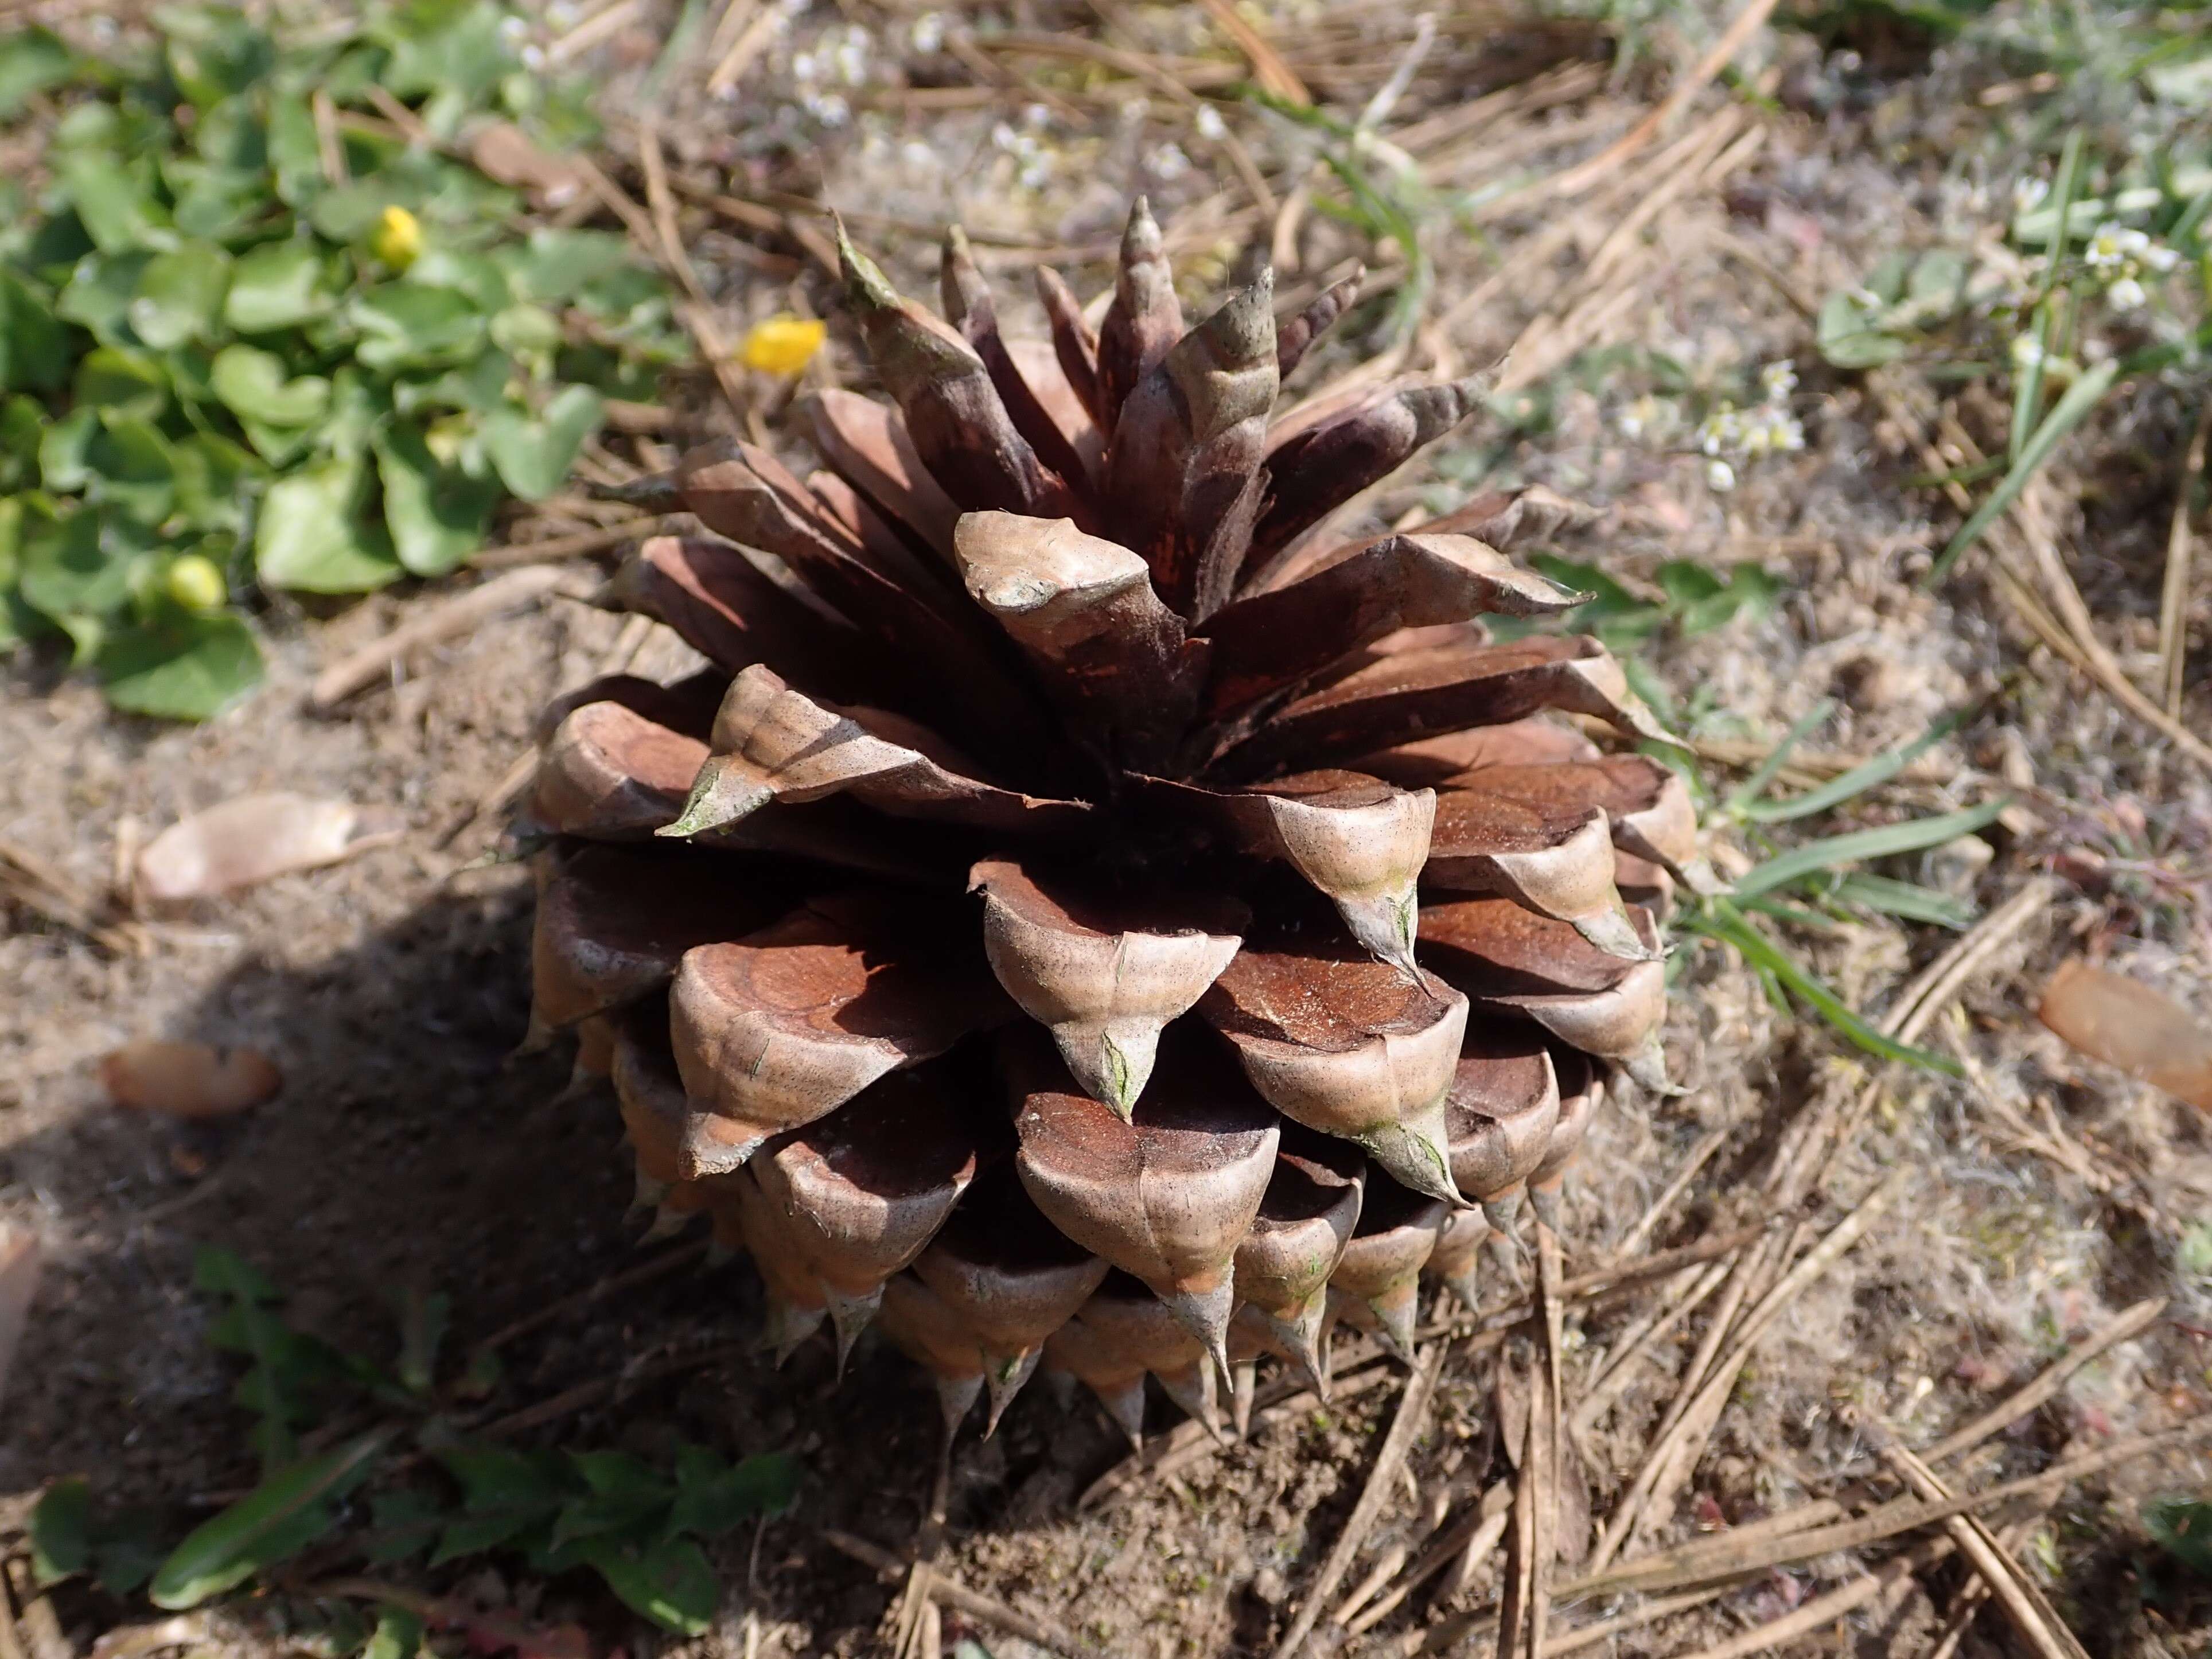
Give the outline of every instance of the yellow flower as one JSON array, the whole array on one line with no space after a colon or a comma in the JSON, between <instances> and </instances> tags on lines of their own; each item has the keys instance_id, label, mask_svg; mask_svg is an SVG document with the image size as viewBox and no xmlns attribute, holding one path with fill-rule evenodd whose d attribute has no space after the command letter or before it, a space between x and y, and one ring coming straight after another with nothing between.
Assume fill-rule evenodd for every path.
<instances>
[{"instance_id":1,"label":"yellow flower","mask_svg":"<svg viewBox=\"0 0 2212 1659\"><path fill-rule=\"evenodd\" d=\"M371 253L395 273L404 273L416 260L422 248L422 233L419 222L407 209L396 205L387 205L383 210L368 242Z\"/></svg>"},{"instance_id":2,"label":"yellow flower","mask_svg":"<svg viewBox=\"0 0 2212 1659\"><path fill-rule=\"evenodd\" d=\"M804 371L825 339L826 325L821 321L781 315L756 325L746 332L738 355L745 367L775 374L793 377Z\"/></svg>"}]
</instances>

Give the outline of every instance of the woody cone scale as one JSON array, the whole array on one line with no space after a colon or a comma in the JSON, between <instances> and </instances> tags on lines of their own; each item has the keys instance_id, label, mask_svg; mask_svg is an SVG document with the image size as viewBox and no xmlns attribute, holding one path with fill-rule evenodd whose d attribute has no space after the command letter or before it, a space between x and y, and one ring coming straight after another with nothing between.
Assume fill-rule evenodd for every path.
<instances>
[{"instance_id":1,"label":"woody cone scale","mask_svg":"<svg viewBox=\"0 0 2212 1659\"><path fill-rule=\"evenodd\" d=\"M1082 1380L1135 1437L1146 1375L1210 1423L1238 1367L1268 1353L1323 1383L1329 1330L1344 1322L1407 1353L1423 1279L1473 1301L1479 1273L1513 1261L1522 1204L1547 1215L1612 1076L1662 1089L1663 915L1675 882L1705 880L1682 784L1653 761L1603 750L1587 732L1656 733L1617 663L1593 640L1540 632L1496 642L1480 619L1555 616L1583 599L1507 557L1577 515L1540 489L1492 494L1408 532L1347 542L1327 532L1339 509L1474 410L1474 386L1387 382L1279 410L1281 383L1356 295L1356 278L1280 319L1265 274L1187 326L1154 222L1139 201L1097 329L1051 272L1039 281L1049 339L1010 339L958 232L944 248L944 319L905 298L841 236L846 301L885 397L827 390L807 406L823 468L804 477L746 442L708 444L633 494L688 509L712 535L653 538L625 563L607 602L664 622L713 665L679 684L607 678L556 703L526 820L543 836L532 1030L575 1033L581 1069L611 1078L658 1232L705 1217L719 1250L749 1254L769 1290L770 1346L834 1341L840 1366L870 1325L929 1373L953 1429L979 1401L990 1425L1038 1370Z\"/></svg>"}]
</instances>

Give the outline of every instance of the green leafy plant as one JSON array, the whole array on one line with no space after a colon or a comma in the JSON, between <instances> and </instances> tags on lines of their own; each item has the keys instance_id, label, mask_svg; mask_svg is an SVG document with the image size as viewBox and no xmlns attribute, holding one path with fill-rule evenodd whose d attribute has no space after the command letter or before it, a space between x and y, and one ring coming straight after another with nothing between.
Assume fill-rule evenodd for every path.
<instances>
[{"instance_id":1,"label":"green leafy plant","mask_svg":"<svg viewBox=\"0 0 2212 1659\"><path fill-rule=\"evenodd\" d=\"M750 1520L784 1512L798 1497L799 1466L786 1454L756 1455L733 1462L703 1445L678 1444L665 1468L620 1449L529 1451L468 1436L450 1419L436 1378L446 1322L442 1297L414 1297L402 1308L397 1363L391 1372L285 1323L279 1290L234 1254L206 1249L197 1262L196 1285L219 1304L210 1341L249 1361L234 1396L257 1419L251 1438L264 1470L257 1486L163 1552L159 1516L142 1510L103 1516L82 1480L58 1481L43 1494L30 1521L34 1572L43 1585L84 1574L114 1595L144 1589L156 1607L189 1609L252 1581L278 1577L312 1547L325 1567L351 1560L378 1567L417 1562L426 1572L501 1552L542 1575L586 1568L633 1610L667 1629L696 1636L707 1629L720 1592L704 1546ZM354 1646L367 1659L410 1659L418 1645L389 1620L413 1615L393 1608ZM354 1423L364 1407L387 1419L311 1453L303 1440L341 1410Z\"/></svg>"},{"instance_id":2,"label":"green leafy plant","mask_svg":"<svg viewBox=\"0 0 2212 1659\"><path fill-rule=\"evenodd\" d=\"M2212 1577L2212 1500L2172 1498L2154 1500L2143 1510L2145 1525L2154 1540L2180 1565L2198 1574Z\"/></svg>"},{"instance_id":3,"label":"green leafy plant","mask_svg":"<svg viewBox=\"0 0 2212 1659\"><path fill-rule=\"evenodd\" d=\"M258 681L260 653L243 613L261 588L340 595L453 571L479 546L505 500L551 495L600 419L605 397L649 395L659 368L687 355L661 283L611 233L531 226L521 199L465 161L466 135L489 121L519 121L555 145L583 131L577 111L520 68L505 11L488 0L417 0L371 9L358 20L273 32L233 9L174 5L155 12L153 37L102 62L81 58L42 28L0 36L0 121L27 117L42 141L35 178L0 183L0 647L58 634L121 708L177 719L209 716ZM408 105L408 131L387 118Z\"/></svg>"}]
</instances>

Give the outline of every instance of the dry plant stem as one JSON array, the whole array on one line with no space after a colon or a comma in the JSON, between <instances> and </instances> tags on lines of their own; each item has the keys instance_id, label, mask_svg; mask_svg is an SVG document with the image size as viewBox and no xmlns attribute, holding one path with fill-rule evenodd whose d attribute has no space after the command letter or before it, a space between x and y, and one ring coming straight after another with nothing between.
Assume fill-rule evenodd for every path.
<instances>
[{"instance_id":1,"label":"dry plant stem","mask_svg":"<svg viewBox=\"0 0 2212 1659\"><path fill-rule=\"evenodd\" d=\"M934 1575L930 1590L932 1598L944 1606L1055 1652L1077 1656L1087 1650L1074 1635L1056 1625L1036 1620L963 1585L939 1572ZM905 1574L907 1565L890 1552L844 1532L825 1528L820 1535L832 1548L873 1569L886 1580Z\"/></svg>"},{"instance_id":2,"label":"dry plant stem","mask_svg":"<svg viewBox=\"0 0 2212 1659\"><path fill-rule=\"evenodd\" d=\"M51 922L86 937L115 956L143 954L149 944L144 930L133 922L111 923L100 920L105 905L66 874L36 854L12 842L0 842L0 902L13 903L40 915Z\"/></svg>"},{"instance_id":3,"label":"dry plant stem","mask_svg":"<svg viewBox=\"0 0 2212 1659\"><path fill-rule=\"evenodd\" d=\"M2086 1651L2031 1580L1979 1517L1959 1515L1943 1522L1944 1531L1985 1583L2020 1636L2041 1659L2088 1659ZM1923 1498L1945 1498L1953 1495L1926 1464L1900 1446L1882 1447L1881 1455L1908 1487Z\"/></svg>"},{"instance_id":4,"label":"dry plant stem","mask_svg":"<svg viewBox=\"0 0 2212 1659\"><path fill-rule=\"evenodd\" d=\"M1250 62L1256 82L1271 94L1293 104L1311 105L1312 98L1309 89L1269 40L1227 0L1202 0L1205 9L1220 29Z\"/></svg>"},{"instance_id":5,"label":"dry plant stem","mask_svg":"<svg viewBox=\"0 0 2212 1659\"><path fill-rule=\"evenodd\" d=\"M470 631L485 621L565 589L580 597L588 590L587 580L580 573L550 564L532 564L513 570L434 605L412 611L402 625L322 671L310 687L309 707L325 712L376 681L414 649Z\"/></svg>"},{"instance_id":6,"label":"dry plant stem","mask_svg":"<svg viewBox=\"0 0 2212 1659\"><path fill-rule=\"evenodd\" d=\"M2201 764L2212 766L2212 744L2158 702L2152 701L2126 677L2096 631L2094 623L2056 544L2037 480L2023 489L2013 510L2037 571L2042 577L2053 607L2091 664L2091 674L2124 708L2161 732Z\"/></svg>"},{"instance_id":7,"label":"dry plant stem","mask_svg":"<svg viewBox=\"0 0 2212 1659\"><path fill-rule=\"evenodd\" d=\"M2187 644L2187 614L2194 547L2190 520L2195 490L2205 468L2208 433L2212 431L2212 400L2207 400L2201 410L2187 453L2171 522L2160 617L2158 686L2167 714L2178 720L2182 709L2183 677Z\"/></svg>"},{"instance_id":8,"label":"dry plant stem","mask_svg":"<svg viewBox=\"0 0 2212 1659\"><path fill-rule=\"evenodd\" d=\"M2166 1309L2166 1298L2154 1297L2132 1305L2081 1342L2031 1382L1986 1413L1918 1454L1928 1464L1942 1463L1984 1441L2054 1396L2076 1372L2112 1347L2136 1336L2154 1324Z\"/></svg>"},{"instance_id":9,"label":"dry plant stem","mask_svg":"<svg viewBox=\"0 0 2212 1659\"><path fill-rule=\"evenodd\" d=\"M1607 149L1571 170L1514 195L1564 198L1577 196L1609 176L1660 134L1695 97L1732 62L1774 9L1776 0L1748 0L1709 51L1659 106Z\"/></svg>"},{"instance_id":10,"label":"dry plant stem","mask_svg":"<svg viewBox=\"0 0 2212 1659\"><path fill-rule=\"evenodd\" d=\"M684 287L691 302L678 307L680 317L712 373L733 416L743 422L750 405L742 377L714 320L711 305L683 242L657 121L649 115L638 129L637 143L659 262Z\"/></svg>"},{"instance_id":11,"label":"dry plant stem","mask_svg":"<svg viewBox=\"0 0 2212 1659\"><path fill-rule=\"evenodd\" d=\"M1345 1626L1348 1635L1361 1634L1392 1613L1426 1581L1468 1557L1485 1558L1495 1546L1510 1521L1510 1508L1499 1501L1506 1495L1503 1482L1486 1492L1465 1516L1435 1537L1411 1568L1401 1572L1395 1580L1376 1587L1376 1599Z\"/></svg>"},{"instance_id":12,"label":"dry plant stem","mask_svg":"<svg viewBox=\"0 0 2212 1659\"><path fill-rule=\"evenodd\" d=\"M1904 1583L1918 1571L1945 1558L1954 1547L1948 1539L1928 1541L1833 1590L1808 1601L1785 1616L1688 1656L1686 1659L1749 1659L1749 1656L1773 1652Z\"/></svg>"},{"instance_id":13,"label":"dry plant stem","mask_svg":"<svg viewBox=\"0 0 2212 1659\"><path fill-rule=\"evenodd\" d=\"M1612 1251L1613 1262L1620 1265L1638 1254L1662 1218L1686 1192L1699 1171L1729 1138L1729 1132L1726 1128L1714 1130L1698 1140L1680 1168Z\"/></svg>"},{"instance_id":14,"label":"dry plant stem","mask_svg":"<svg viewBox=\"0 0 2212 1659\"><path fill-rule=\"evenodd\" d=\"M1990 1594L1988 1580L1978 1576L1965 1582L1954 1598L1952 1607L1935 1644L1924 1659L1951 1659ZM2014 1523L1998 1534L1999 1541L2008 1553L2015 1552L2041 1522L2039 1518Z\"/></svg>"},{"instance_id":15,"label":"dry plant stem","mask_svg":"<svg viewBox=\"0 0 2212 1659\"><path fill-rule=\"evenodd\" d=\"M1688 1466L1700 1452L1741 1370L1762 1335L1792 1301L1854 1246L1900 1190L1912 1171L1900 1167L1863 1200L1854 1211L1763 1296L1743 1319L1726 1358L1706 1374L1655 1441L1629 1493L1610 1521L1590 1563L1595 1571L1611 1562L1642 1519L1659 1515L1662 1503L1690 1473ZM1777 1264L1787 1259L1787 1251L1775 1257ZM1751 1282L1739 1269L1741 1283Z\"/></svg>"},{"instance_id":16,"label":"dry plant stem","mask_svg":"<svg viewBox=\"0 0 2212 1659\"><path fill-rule=\"evenodd\" d=\"M29 1561L19 1556L6 1562L6 1579L30 1659L74 1659L74 1650L63 1631L52 1600L40 1590L31 1577ZM0 1615L7 1612L5 1598L0 1598Z\"/></svg>"},{"instance_id":17,"label":"dry plant stem","mask_svg":"<svg viewBox=\"0 0 2212 1659\"><path fill-rule=\"evenodd\" d=\"M1662 1305L1625 1333L1614 1353L1608 1356L1603 1368L1590 1379L1569 1421L1571 1434L1578 1437L1594 1427L1633 1377L1638 1361L1709 1297L1731 1274L1732 1265L1723 1261L1699 1271L1687 1269L1662 1300Z\"/></svg>"},{"instance_id":18,"label":"dry plant stem","mask_svg":"<svg viewBox=\"0 0 2212 1659\"><path fill-rule=\"evenodd\" d=\"M1699 1607L1727 1593L1726 1589L1711 1589L1690 1592L1676 1596L1653 1600L1640 1607L1589 1626L1559 1633L1547 1641L1544 1650L1545 1659L1552 1659L1607 1640L1616 1635Z\"/></svg>"},{"instance_id":19,"label":"dry plant stem","mask_svg":"<svg viewBox=\"0 0 2212 1659\"><path fill-rule=\"evenodd\" d=\"M603 552L626 544L681 529L689 522L687 515L649 515L630 519L595 529L532 542L483 548L468 561L476 569L501 568Z\"/></svg>"},{"instance_id":20,"label":"dry plant stem","mask_svg":"<svg viewBox=\"0 0 2212 1659\"><path fill-rule=\"evenodd\" d=\"M1380 1516L1395 1488L1399 1471L1425 1423L1431 1395L1452 1344L1440 1340L1433 1343L1412 1373L1394 1419L1357 1504L1305 1598L1302 1608L1274 1652L1274 1659L1290 1659L1305 1644L1366 1535Z\"/></svg>"},{"instance_id":21,"label":"dry plant stem","mask_svg":"<svg viewBox=\"0 0 2212 1659\"><path fill-rule=\"evenodd\" d=\"M674 1248L638 1266L604 1277L592 1285L515 1321L484 1338L471 1350L472 1357L494 1351L519 1338L559 1322L612 1294L647 1284L697 1261L707 1251L708 1242L703 1239Z\"/></svg>"},{"instance_id":22,"label":"dry plant stem","mask_svg":"<svg viewBox=\"0 0 2212 1659\"><path fill-rule=\"evenodd\" d=\"M1330 1620L1331 1624L1347 1626L1363 1607L1396 1577L1405 1565L1409 1552L1403 1543L1394 1546L1379 1558L1367 1574L1337 1607Z\"/></svg>"},{"instance_id":23,"label":"dry plant stem","mask_svg":"<svg viewBox=\"0 0 2212 1659\"><path fill-rule=\"evenodd\" d=\"M2043 1473L1946 1500L1899 1500L1884 1504L1865 1516L1793 1534L1752 1550L1728 1539L1699 1542L1631 1560L1604 1573L1589 1575L1560 1588L1561 1598L1633 1589L1671 1589L1812 1559L1835 1551L1855 1549L1940 1522L1952 1515L1980 1512L2020 1499L2044 1498L2081 1479L2154 1453L2176 1450L2212 1437L2212 1415L2173 1429L2125 1437L2096 1451L2056 1465Z\"/></svg>"}]
</instances>

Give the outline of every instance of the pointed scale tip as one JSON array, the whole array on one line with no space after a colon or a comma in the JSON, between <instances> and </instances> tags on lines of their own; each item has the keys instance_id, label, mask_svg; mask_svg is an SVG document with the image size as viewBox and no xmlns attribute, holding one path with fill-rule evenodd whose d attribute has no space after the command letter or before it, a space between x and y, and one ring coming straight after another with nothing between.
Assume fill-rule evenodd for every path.
<instances>
[{"instance_id":1,"label":"pointed scale tip","mask_svg":"<svg viewBox=\"0 0 2212 1659\"><path fill-rule=\"evenodd\" d=\"M1530 1188L1528 1194L1529 1204L1539 1221L1555 1234L1561 1232L1563 1191L1558 1184Z\"/></svg>"},{"instance_id":2,"label":"pointed scale tip","mask_svg":"<svg viewBox=\"0 0 2212 1659\"><path fill-rule=\"evenodd\" d=\"M1012 1359L988 1358L985 1378L988 1392L989 1407L983 1437L987 1440L994 1436L1005 1411L1037 1370L1042 1350L1033 1348Z\"/></svg>"},{"instance_id":3,"label":"pointed scale tip","mask_svg":"<svg viewBox=\"0 0 2212 1659\"><path fill-rule=\"evenodd\" d=\"M1093 1385L1093 1392L1097 1396L1111 1420L1122 1431L1134 1453L1141 1454L1144 1443L1145 1398L1142 1373L1108 1391Z\"/></svg>"},{"instance_id":4,"label":"pointed scale tip","mask_svg":"<svg viewBox=\"0 0 2212 1659\"><path fill-rule=\"evenodd\" d=\"M1220 1425L1212 1370L1202 1359L1180 1370L1156 1374L1164 1392L1186 1415L1201 1425L1216 1443L1225 1443ZM1233 1374L1228 1384L1234 1389Z\"/></svg>"},{"instance_id":5,"label":"pointed scale tip","mask_svg":"<svg viewBox=\"0 0 2212 1659\"><path fill-rule=\"evenodd\" d=\"M959 1428L983 1390L984 1382L981 1374L957 1377L938 1376L935 1381L947 1447L957 1438Z\"/></svg>"},{"instance_id":6,"label":"pointed scale tip","mask_svg":"<svg viewBox=\"0 0 2212 1659\"><path fill-rule=\"evenodd\" d=\"M1233 1372L1227 1356L1226 1334L1236 1305L1231 1272L1225 1267L1219 1281L1211 1290L1179 1291L1161 1295L1160 1300L1182 1324L1204 1345L1224 1382L1233 1386Z\"/></svg>"},{"instance_id":7,"label":"pointed scale tip","mask_svg":"<svg viewBox=\"0 0 2212 1659\"><path fill-rule=\"evenodd\" d=\"M1075 1080L1087 1095L1109 1108L1126 1122L1133 1120L1133 1108L1152 1076L1157 1060L1158 1031L1124 1032L1119 1038L1107 1032L1073 1028L1054 1033L1064 1060Z\"/></svg>"},{"instance_id":8,"label":"pointed scale tip","mask_svg":"<svg viewBox=\"0 0 2212 1659\"><path fill-rule=\"evenodd\" d=\"M1256 1361L1244 1360L1237 1363L1235 1369L1235 1379L1231 1395L1231 1424L1233 1438L1240 1442L1248 1437L1256 1395Z\"/></svg>"},{"instance_id":9,"label":"pointed scale tip","mask_svg":"<svg viewBox=\"0 0 2212 1659\"><path fill-rule=\"evenodd\" d=\"M841 216L832 214L835 241L848 302L858 307L872 310L900 307L902 300L878 264L852 243Z\"/></svg>"},{"instance_id":10,"label":"pointed scale tip","mask_svg":"<svg viewBox=\"0 0 2212 1659\"><path fill-rule=\"evenodd\" d=\"M1358 1137L1376 1163L1401 1184L1425 1196L1437 1199L1460 1209L1468 1202L1458 1190L1451 1173L1445 1100L1441 1097L1430 1107L1408 1112L1397 1122L1386 1124Z\"/></svg>"},{"instance_id":11,"label":"pointed scale tip","mask_svg":"<svg viewBox=\"0 0 2212 1659\"><path fill-rule=\"evenodd\" d=\"M709 756L701 767L682 811L674 821L653 831L657 837L685 839L734 824L774 800L774 792L762 786L737 764L732 756Z\"/></svg>"},{"instance_id":12,"label":"pointed scale tip","mask_svg":"<svg viewBox=\"0 0 2212 1659\"><path fill-rule=\"evenodd\" d=\"M1659 1096L1669 1097L1681 1096L1686 1092L1684 1087L1673 1082L1668 1074L1663 1048L1657 1032L1650 1033L1635 1053L1621 1059L1619 1063L1632 1079L1645 1089Z\"/></svg>"},{"instance_id":13,"label":"pointed scale tip","mask_svg":"<svg viewBox=\"0 0 2212 1659\"><path fill-rule=\"evenodd\" d=\"M1617 903L1611 908L1571 919L1571 924L1587 942L1611 957L1630 961L1663 960L1665 949L1645 943L1624 909Z\"/></svg>"},{"instance_id":14,"label":"pointed scale tip","mask_svg":"<svg viewBox=\"0 0 2212 1659\"><path fill-rule=\"evenodd\" d=\"M1159 226L1151 211L1147 197L1140 193L1133 199L1123 237L1122 252L1125 261L1133 258L1155 256L1162 251L1163 237Z\"/></svg>"},{"instance_id":15,"label":"pointed scale tip","mask_svg":"<svg viewBox=\"0 0 2212 1659\"><path fill-rule=\"evenodd\" d=\"M876 1315L883 1298L880 1285L871 1294L854 1297L831 1290L826 1292L830 1315L836 1340L836 1381L841 1383L848 1359L857 1340Z\"/></svg>"},{"instance_id":16,"label":"pointed scale tip","mask_svg":"<svg viewBox=\"0 0 2212 1659\"><path fill-rule=\"evenodd\" d=\"M1408 1366L1414 1364L1414 1336L1418 1311L1418 1292L1413 1285L1393 1287L1377 1297L1365 1298L1366 1306L1377 1321L1377 1340L1392 1356Z\"/></svg>"}]
</instances>

